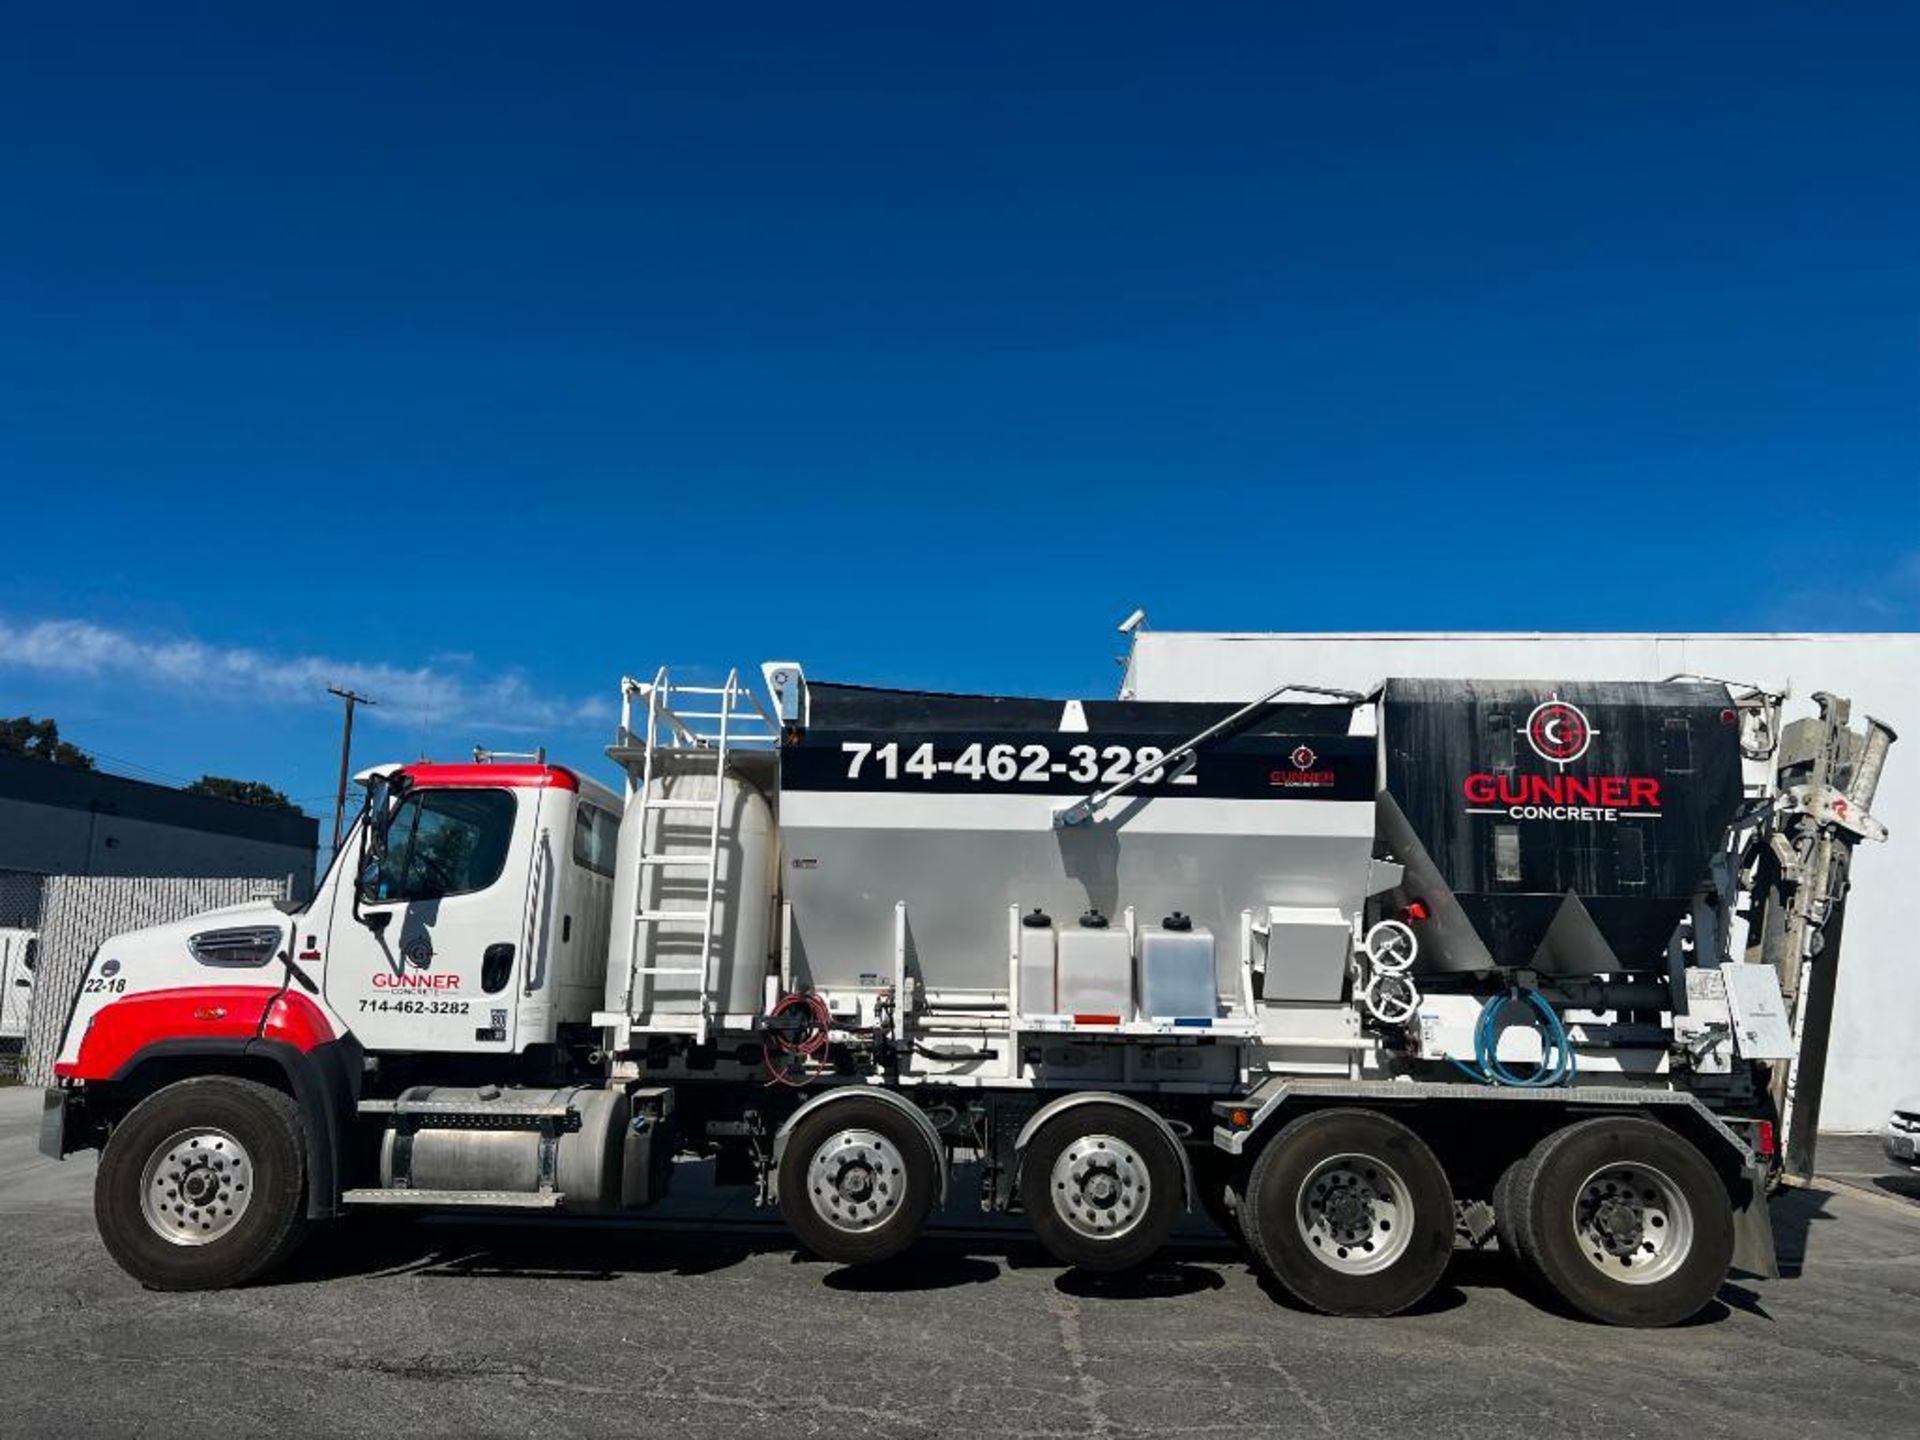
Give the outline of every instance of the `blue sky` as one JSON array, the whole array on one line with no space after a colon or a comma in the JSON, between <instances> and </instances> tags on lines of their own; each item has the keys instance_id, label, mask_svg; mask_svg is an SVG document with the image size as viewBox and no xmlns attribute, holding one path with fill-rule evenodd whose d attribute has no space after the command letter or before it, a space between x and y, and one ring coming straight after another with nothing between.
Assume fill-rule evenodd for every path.
<instances>
[{"instance_id":1,"label":"blue sky","mask_svg":"<svg viewBox=\"0 0 1920 1440\"><path fill-rule=\"evenodd\" d=\"M934 687L1108 694L1118 617L1145 604L1160 628L1913 628L1919 621L1920 7L1861 4L726 6L15 7L0 52L0 713L56 714L72 739L160 774L257 776L323 807L338 743L327 678L355 680L391 701L362 730L361 760L537 741L591 760L621 672L799 657L821 676Z\"/></svg>"}]
</instances>

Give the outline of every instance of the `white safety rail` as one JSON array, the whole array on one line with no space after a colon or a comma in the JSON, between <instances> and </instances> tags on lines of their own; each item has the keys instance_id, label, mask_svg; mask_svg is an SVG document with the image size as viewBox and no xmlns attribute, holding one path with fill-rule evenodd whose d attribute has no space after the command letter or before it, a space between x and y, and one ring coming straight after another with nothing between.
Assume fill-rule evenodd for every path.
<instances>
[{"instance_id":1,"label":"white safety rail","mask_svg":"<svg viewBox=\"0 0 1920 1440\"><path fill-rule=\"evenodd\" d=\"M730 756L740 750L766 750L778 745L780 729L757 695L741 683L736 669L721 686L677 684L663 666L650 682L622 679L621 744L640 743L643 757L639 780L627 769L626 802L650 812L697 812L710 817L705 853L669 852L663 848L667 826L649 824L643 815L632 927L635 964L632 974L637 985L643 976L699 977L699 1009L689 1014L650 1012L646 1020L633 1028L640 1033L686 1034L697 1044L707 1041L715 1014L714 991L717 892L721 849L724 784ZM658 760L667 751L711 757L715 791L710 797L686 798L657 794ZM657 965L653 938L662 928L695 929L699 932L698 965ZM658 896L661 878L676 871L704 875L704 898L699 906L668 907ZM636 700L643 706L644 730L636 730ZM676 777L690 773L684 763L675 767Z\"/></svg>"}]
</instances>

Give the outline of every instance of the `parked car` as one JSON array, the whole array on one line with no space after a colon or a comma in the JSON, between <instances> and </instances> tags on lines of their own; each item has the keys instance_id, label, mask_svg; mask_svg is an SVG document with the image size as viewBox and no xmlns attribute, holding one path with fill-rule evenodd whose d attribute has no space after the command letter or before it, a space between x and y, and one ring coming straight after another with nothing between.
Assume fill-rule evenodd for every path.
<instances>
[{"instance_id":1,"label":"parked car","mask_svg":"<svg viewBox=\"0 0 1920 1440\"><path fill-rule=\"evenodd\" d=\"M1920 1092L1902 1098L1894 1107L1893 1112L1882 1132L1887 1157L1897 1163L1920 1170Z\"/></svg>"},{"instance_id":2,"label":"parked car","mask_svg":"<svg viewBox=\"0 0 1920 1440\"><path fill-rule=\"evenodd\" d=\"M0 928L0 1053L11 1053L19 1050L24 1040L31 1003L38 935L35 931L12 928Z\"/></svg>"}]
</instances>

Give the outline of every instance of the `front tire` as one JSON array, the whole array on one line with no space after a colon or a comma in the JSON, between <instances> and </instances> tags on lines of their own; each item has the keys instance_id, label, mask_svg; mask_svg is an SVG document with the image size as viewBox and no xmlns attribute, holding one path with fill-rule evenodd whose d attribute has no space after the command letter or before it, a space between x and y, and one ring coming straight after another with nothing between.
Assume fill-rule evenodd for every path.
<instances>
[{"instance_id":1,"label":"front tire","mask_svg":"<svg viewBox=\"0 0 1920 1440\"><path fill-rule=\"evenodd\" d=\"M1696 1148L1653 1121L1637 1117L1600 1117L1563 1128L1544 1139L1517 1174L1511 1196L1519 1250L1526 1267L1560 1299L1590 1319L1613 1325L1646 1328L1673 1325L1695 1316L1717 1293L1731 1265L1734 1242L1732 1211L1725 1184Z\"/></svg>"},{"instance_id":2,"label":"front tire","mask_svg":"<svg viewBox=\"0 0 1920 1440\"><path fill-rule=\"evenodd\" d=\"M779 1207L784 1221L807 1249L824 1259L852 1265L872 1264L893 1258L911 1246L932 1211L938 1186L940 1162L912 1117L890 1104L863 1096L833 1103L802 1118L789 1135L778 1173Z\"/></svg>"},{"instance_id":3,"label":"front tire","mask_svg":"<svg viewBox=\"0 0 1920 1440\"><path fill-rule=\"evenodd\" d=\"M1184 1174L1176 1144L1154 1121L1120 1105L1093 1103L1072 1107L1040 1126L1021 1156L1018 1191L1036 1236L1047 1251L1061 1263L1090 1272L1115 1273L1143 1265L1162 1248L1183 1206Z\"/></svg>"},{"instance_id":4,"label":"front tire","mask_svg":"<svg viewBox=\"0 0 1920 1440\"><path fill-rule=\"evenodd\" d=\"M113 1131L102 1154L95 1187L95 1218L106 1248L120 1266L149 1289L172 1291L219 1289L245 1284L287 1259L305 1235L306 1145L299 1110L289 1095L256 1082L229 1077L203 1077L170 1085L141 1101Z\"/></svg>"},{"instance_id":5,"label":"front tire","mask_svg":"<svg viewBox=\"0 0 1920 1440\"><path fill-rule=\"evenodd\" d=\"M1256 1260L1297 1300L1324 1313L1342 1316L1384 1316L1404 1310L1429 1294L1451 1258L1455 1228L1452 1195L1445 1173L1429 1147L1405 1126L1377 1112L1344 1108L1311 1113L1291 1122L1264 1148L1253 1168L1239 1213Z\"/></svg>"}]
</instances>

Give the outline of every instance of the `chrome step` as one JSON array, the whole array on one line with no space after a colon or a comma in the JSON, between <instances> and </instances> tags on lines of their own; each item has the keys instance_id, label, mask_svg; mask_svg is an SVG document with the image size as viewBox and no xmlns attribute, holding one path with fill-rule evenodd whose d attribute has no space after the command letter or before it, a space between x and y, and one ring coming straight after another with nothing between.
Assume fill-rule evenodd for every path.
<instances>
[{"instance_id":1,"label":"chrome step","mask_svg":"<svg viewBox=\"0 0 1920 1440\"><path fill-rule=\"evenodd\" d=\"M564 1198L560 1192L540 1192L469 1191L408 1188L360 1188L345 1191L341 1197L343 1203L355 1205L435 1206L505 1209L559 1209Z\"/></svg>"},{"instance_id":2,"label":"chrome step","mask_svg":"<svg viewBox=\"0 0 1920 1440\"><path fill-rule=\"evenodd\" d=\"M415 1101L375 1099L359 1101L356 1111L363 1116L395 1115L492 1119L531 1119L566 1118L571 1112L569 1105L539 1104L504 1101L498 1103L468 1100L454 1101Z\"/></svg>"}]
</instances>

